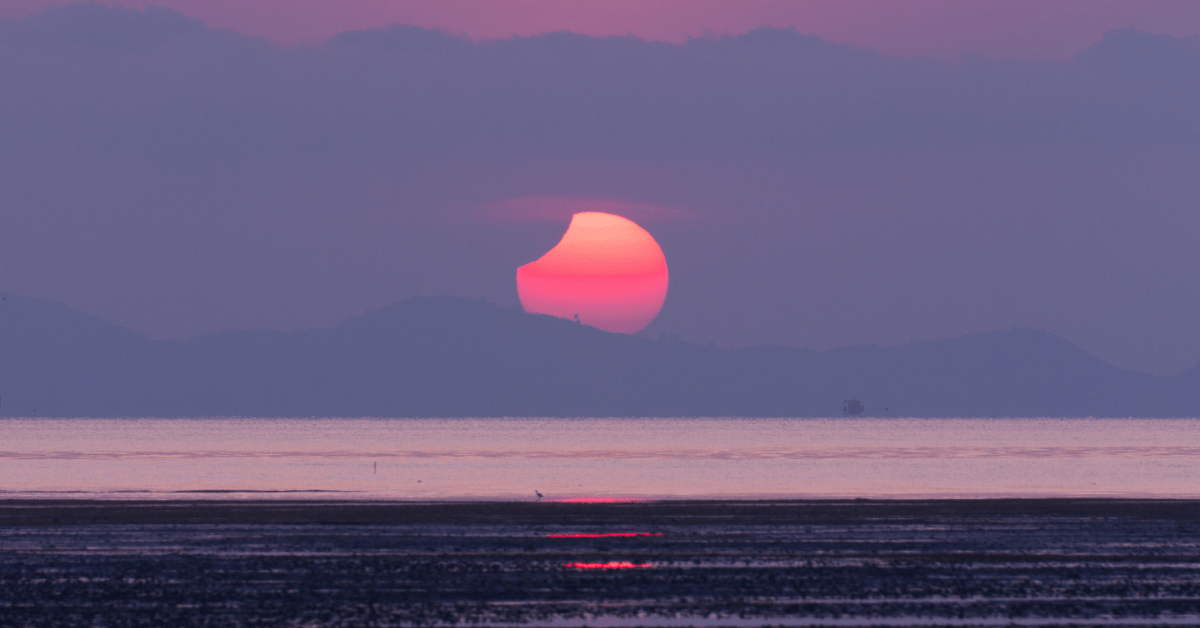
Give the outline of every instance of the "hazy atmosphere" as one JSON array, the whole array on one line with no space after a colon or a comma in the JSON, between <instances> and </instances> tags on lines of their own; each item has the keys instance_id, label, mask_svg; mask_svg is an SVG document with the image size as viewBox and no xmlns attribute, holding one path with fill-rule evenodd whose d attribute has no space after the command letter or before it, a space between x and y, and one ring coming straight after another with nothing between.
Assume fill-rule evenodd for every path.
<instances>
[{"instance_id":1,"label":"hazy atmosphere","mask_svg":"<svg viewBox=\"0 0 1200 628\"><path fill-rule=\"evenodd\" d=\"M0 627L324 627L720 628L850 626L1200 626L1200 0L100 0L0 0Z\"/></svg>"},{"instance_id":2,"label":"hazy atmosphere","mask_svg":"<svg viewBox=\"0 0 1200 628\"><path fill-rule=\"evenodd\" d=\"M25 1L0 24L0 290L68 305L158 339L237 329L289 330L328 326L414 295L453 295L517 306L514 271L554 246L574 211L605 211L634 219L656 237L671 267L671 286L661 313L642 335L676 334L687 341L730 347L775 344L819 350L860 343L889 345L1025 326L1059 335L1116 366L1175 375L1200 359L1200 54L1195 4L1145 3L1143 15L1124 16L1107 4L1095 19L1062 32L1079 50L969 49L946 39L940 50L920 50L841 32L843 44L786 24L740 32L643 32L647 38L602 35L471 32L471 24L447 24L444 31L395 25L338 34L328 39L264 32L246 18L246 36L164 8L128 9L86 4L48 8Z\"/></svg>"}]
</instances>

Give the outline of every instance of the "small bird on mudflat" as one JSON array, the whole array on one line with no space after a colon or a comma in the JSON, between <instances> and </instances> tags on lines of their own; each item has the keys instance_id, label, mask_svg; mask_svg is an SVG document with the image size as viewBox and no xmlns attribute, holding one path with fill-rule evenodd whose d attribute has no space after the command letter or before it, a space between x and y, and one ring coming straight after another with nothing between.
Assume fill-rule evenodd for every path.
<instances>
[{"instance_id":1,"label":"small bird on mudflat","mask_svg":"<svg viewBox=\"0 0 1200 628\"><path fill-rule=\"evenodd\" d=\"M539 491L535 489L535 494L536 494L539 501L543 498L543 495Z\"/></svg>"}]
</instances>

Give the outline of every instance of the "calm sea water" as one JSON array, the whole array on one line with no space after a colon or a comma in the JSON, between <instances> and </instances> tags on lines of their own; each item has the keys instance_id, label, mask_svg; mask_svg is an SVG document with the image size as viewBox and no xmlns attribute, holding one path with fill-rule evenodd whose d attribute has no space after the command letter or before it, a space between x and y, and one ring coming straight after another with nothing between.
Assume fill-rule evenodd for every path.
<instances>
[{"instance_id":1,"label":"calm sea water","mask_svg":"<svg viewBox=\"0 0 1200 628\"><path fill-rule=\"evenodd\" d=\"M261 419L8 419L0 419L0 497L179 498L478 499L535 499L535 489L551 500L688 498L963 497L1042 496L1200 497L1200 420L1102 419Z\"/></svg>"}]
</instances>

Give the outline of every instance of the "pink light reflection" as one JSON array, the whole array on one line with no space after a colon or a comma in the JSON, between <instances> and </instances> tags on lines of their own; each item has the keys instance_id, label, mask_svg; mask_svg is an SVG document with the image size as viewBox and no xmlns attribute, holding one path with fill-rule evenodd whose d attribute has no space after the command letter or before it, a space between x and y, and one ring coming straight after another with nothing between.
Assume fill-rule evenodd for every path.
<instances>
[{"instance_id":1,"label":"pink light reflection","mask_svg":"<svg viewBox=\"0 0 1200 628\"><path fill-rule=\"evenodd\" d=\"M651 500L636 498L609 498L587 497L581 497L579 498L570 498L558 500L551 500L562 503L624 503L647 502Z\"/></svg>"},{"instance_id":2,"label":"pink light reflection","mask_svg":"<svg viewBox=\"0 0 1200 628\"><path fill-rule=\"evenodd\" d=\"M605 563L568 563L563 566L574 568L583 569L632 569L653 567L652 563L637 564L629 562L609 562Z\"/></svg>"},{"instance_id":3,"label":"pink light reflection","mask_svg":"<svg viewBox=\"0 0 1200 628\"><path fill-rule=\"evenodd\" d=\"M662 536L662 533L596 533L592 534L586 533L575 533L571 534L549 534L545 536L548 538L600 538L623 537L654 536Z\"/></svg>"}]
</instances>

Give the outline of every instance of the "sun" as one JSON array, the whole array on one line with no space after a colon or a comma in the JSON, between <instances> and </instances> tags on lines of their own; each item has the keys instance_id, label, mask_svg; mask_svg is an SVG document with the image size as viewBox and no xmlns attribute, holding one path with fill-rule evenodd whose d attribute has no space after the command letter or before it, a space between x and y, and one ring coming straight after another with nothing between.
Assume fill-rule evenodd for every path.
<instances>
[{"instance_id":1,"label":"sun","mask_svg":"<svg viewBox=\"0 0 1200 628\"><path fill-rule=\"evenodd\" d=\"M664 254L655 239L643 228L626 218L601 212L575 213L566 232L558 244L539 259L517 269L517 288L521 304L527 312L551 315L579 321L606 331L632 334L644 329L658 314L665 300L668 287L668 270Z\"/></svg>"}]
</instances>

